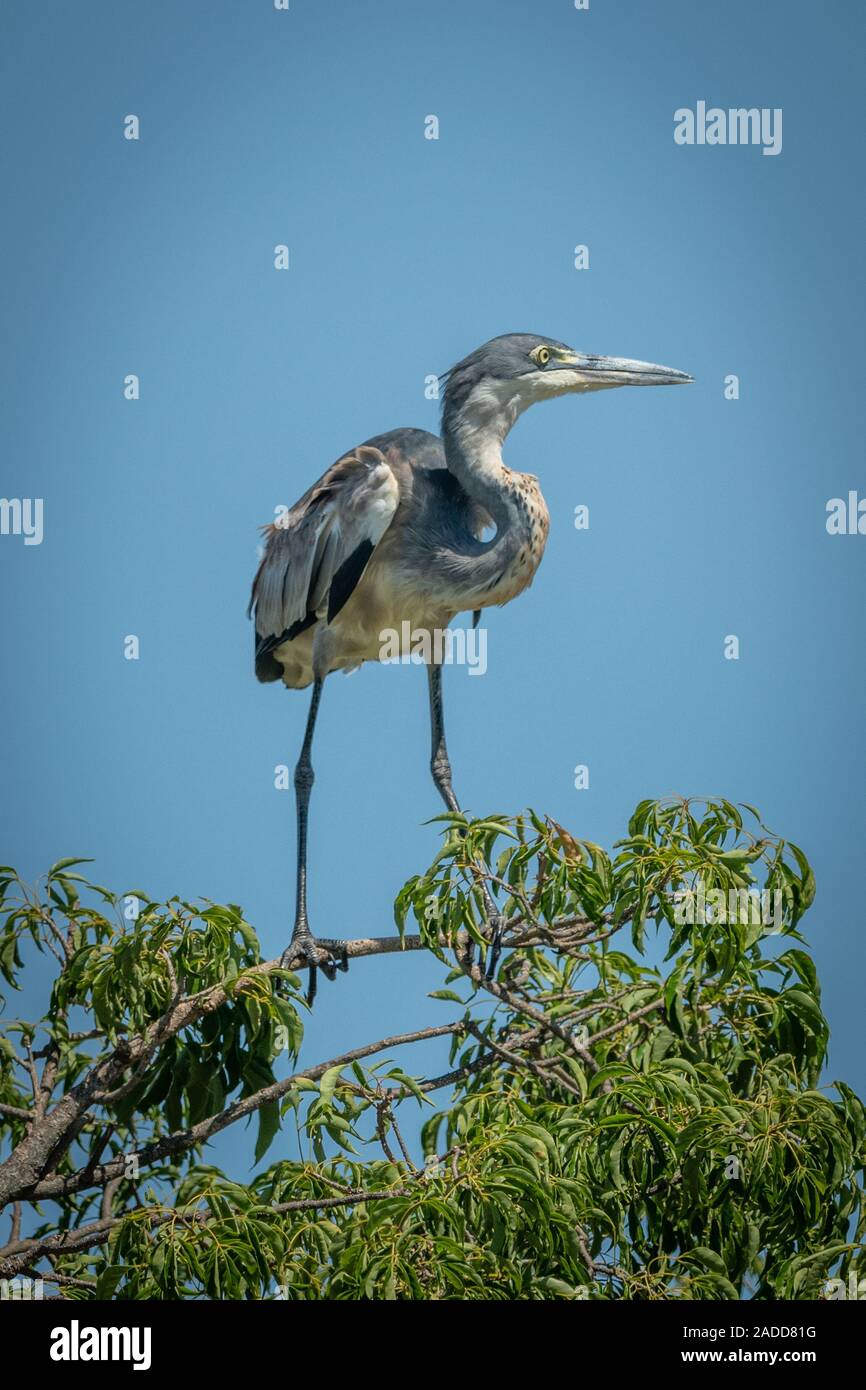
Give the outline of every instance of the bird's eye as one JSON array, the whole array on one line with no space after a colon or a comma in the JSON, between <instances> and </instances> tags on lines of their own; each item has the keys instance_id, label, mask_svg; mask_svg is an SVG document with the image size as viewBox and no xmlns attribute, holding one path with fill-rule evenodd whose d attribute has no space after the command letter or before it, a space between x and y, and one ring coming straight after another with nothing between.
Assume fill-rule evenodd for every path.
<instances>
[{"instance_id":1,"label":"bird's eye","mask_svg":"<svg viewBox=\"0 0 866 1390\"><path fill-rule=\"evenodd\" d=\"M549 362L551 355L550 350L544 346L539 346L531 355L539 366L544 366Z\"/></svg>"}]
</instances>

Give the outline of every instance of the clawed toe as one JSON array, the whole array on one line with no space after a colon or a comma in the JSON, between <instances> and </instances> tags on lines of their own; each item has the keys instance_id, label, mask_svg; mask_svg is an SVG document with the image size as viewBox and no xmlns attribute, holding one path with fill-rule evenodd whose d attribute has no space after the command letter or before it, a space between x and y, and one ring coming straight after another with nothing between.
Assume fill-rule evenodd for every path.
<instances>
[{"instance_id":1,"label":"clawed toe","mask_svg":"<svg viewBox=\"0 0 866 1390\"><path fill-rule=\"evenodd\" d=\"M335 980L337 970L348 971L348 954L346 942L333 939L322 939L314 937L311 933L300 934L296 933L280 961L281 967L290 969L297 963L299 955L308 967L308 986L306 998L308 1006L312 1006L317 990L317 973L320 969L329 981Z\"/></svg>"},{"instance_id":2,"label":"clawed toe","mask_svg":"<svg viewBox=\"0 0 866 1390\"><path fill-rule=\"evenodd\" d=\"M479 965L484 976L488 980L494 977L502 949L505 920L502 916L498 914L489 918L488 923L490 930L489 946L487 950L481 947Z\"/></svg>"},{"instance_id":3,"label":"clawed toe","mask_svg":"<svg viewBox=\"0 0 866 1390\"><path fill-rule=\"evenodd\" d=\"M317 962L318 965L329 980L334 981L337 971L347 972L349 967L347 948L346 942L333 939L321 939L317 938L315 943L321 953Z\"/></svg>"}]
</instances>

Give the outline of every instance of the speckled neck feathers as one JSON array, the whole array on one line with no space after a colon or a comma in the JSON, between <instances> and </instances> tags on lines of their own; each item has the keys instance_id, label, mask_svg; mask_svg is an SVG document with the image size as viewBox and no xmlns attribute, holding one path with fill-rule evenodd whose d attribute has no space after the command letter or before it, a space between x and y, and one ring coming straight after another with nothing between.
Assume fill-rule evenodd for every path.
<instances>
[{"instance_id":1,"label":"speckled neck feathers","mask_svg":"<svg viewBox=\"0 0 866 1390\"><path fill-rule=\"evenodd\" d=\"M486 379L465 386L459 381L449 383L443 410L443 439L448 469L457 477L467 494L485 508L496 526L496 535L487 545L480 564L476 558L472 574L475 607L505 603L530 584L543 555L549 528L549 516L536 477L507 469L502 459L502 444L522 410L533 402L522 395L518 383Z\"/></svg>"}]
</instances>

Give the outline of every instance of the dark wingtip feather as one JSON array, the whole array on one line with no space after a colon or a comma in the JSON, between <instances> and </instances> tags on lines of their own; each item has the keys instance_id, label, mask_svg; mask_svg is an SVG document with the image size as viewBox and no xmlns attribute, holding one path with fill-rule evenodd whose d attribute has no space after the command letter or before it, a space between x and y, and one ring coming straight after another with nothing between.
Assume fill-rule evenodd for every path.
<instances>
[{"instance_id":1,"label":"dark wingtip feather","mask_svg":"<svg viewBox=\"0 0 866 1390\"><path fill-rule=\"evenodd\" d=\"M282 667L271 652L256 655L255 662L255 675L260 683L272 683L281 679L283 672Z\"/></svg>"},{"instance_id":2,"label":"dark wingtip feather","mask_svg":"<svg viewBox=\"0 0 866 1390\"><path fill-rule=\"evenodd\" d=\"M354 590L373 552L374 544L369 540L364 540L336 571L331 582L328 599L328 613L327 617L329 624L346 603Z\"/></svg>"},{"instance_id":3,"label":"dark wingtip feather","mask_svg":"<svg viewBox=\"0 0 866 1390\"><path fill-rule=\"evenodd\" d=\"M302 619L298 620L280 634L262 637L254 630L255 673L260 682L267 683L282 679L283 667L273 654L274 650L285 642L290 641L316 623L318 616L314 613L309 613Z\"/></svg>"}]
</instances>

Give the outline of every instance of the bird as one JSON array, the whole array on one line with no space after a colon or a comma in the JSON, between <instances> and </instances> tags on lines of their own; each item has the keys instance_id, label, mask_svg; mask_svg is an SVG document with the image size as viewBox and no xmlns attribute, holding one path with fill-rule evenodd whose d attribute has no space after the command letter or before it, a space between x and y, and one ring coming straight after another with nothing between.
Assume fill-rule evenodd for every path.
<instances>
[{"instance_id":1,"label":"bird","mask_svg":"<svg viewBox=\"0 0 866 1390\"><path fill-rule=\"evenodd\" d=\"M264 548L252 588L248 612L254 619L255 674L260 682L279 682L293 690L313 686L304 735L294 774L297 839L295 914L291 940L280 960L285 968L302 961L309 969L307 999L312 1006L319 968L330 979L349 967L345 942L313 935L307 905L307 832L313 772L312 745L325 678L383 658L383 634L428 635L427 651L442 652L441 635L458 613L471 612L475 624L484 608L509 602L530 586L543 556L549 528L549 514L536 476L509 469L502 457L503 443L516 420L531 405L561 396L628 386L682 385L694 380L685 372L647 362L578 352L561 341L535 334L511 333L492 338L441 376L441 435L408 426L374 436L340 456L289 510L264 529ZM448 812L460 814L445 737L441 660L426 661L431 735L430 772ZM484 899L493 946L487 965L498 955L502 924L485 886Z\"/></svg>"}]
</instances>

